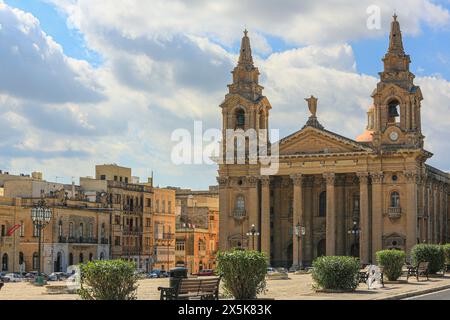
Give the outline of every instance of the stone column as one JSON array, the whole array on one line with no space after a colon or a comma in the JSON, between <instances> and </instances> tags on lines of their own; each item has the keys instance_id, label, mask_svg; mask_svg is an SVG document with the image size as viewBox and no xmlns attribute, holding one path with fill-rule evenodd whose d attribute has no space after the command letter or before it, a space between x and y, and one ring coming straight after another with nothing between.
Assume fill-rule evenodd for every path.
<instances>
[{"instance_id":1,"label":"stone column","mask_svg":"<svg viewBox=\"0 0 450 320\"><path fill-rule=\"evenodd\" d=\"M326 255L331 256L336 255L336 223L335 200L335 173L326 173L323 175L326 180L326 198L327 202L326 207Z\"/></svg>"},{"instance_id":2,"label":"stone column","mask_svg":"<svg viewBox=\"0 0 450 320\"><path fill-rule=\"evenodd\" d=\"M248 222L247 230L243 229L244 233L247 233L252 225L254 224L256 228L257 232L261 233L261 227L259 221L259 202L260 204L258 193L258 187L259 177L253 176L246 176L246 185L248 188L248 200L246 201L246 205L248 209L248 215L249 219ZM259 243L259 237L255 235L253 240L251 235L248 239L248 249L252 250L252 249L256 250L260 250ZM254 248L252 247L254 243Z\"/></svg>"},{"instance_id":3,"label":"stone column","mask_svg":"<svg viewBox=\"0 0 450 320\"><path fill-rule=\"evenodd\" d=\"M303 239L300 239L300 249L298 238L295 231L297 224L304 225L303 218L303 188L302 186L303 182L303 178L301 174L294 174L290 176L292 178L294 187L293 192L293 227L293 231L292 235L293 239L293 267L300 267L299 262L301 264L303 257L303 248L302 250Z\"/></svg>"},{"instance_id":4,"label":"stone column","mask_svg":"<svg viewBox=\"0 0 450 320\"><path fill-rule=\"evenodd\" d=\"M228 183L228 178L221 176L217 178L219 186L219 250L228 250L228 223L230 215L230 209L228 206L228 189L227 191Z\"/></svg>"},{"instance_id":5,"label":"stone column","mask_svg":"<svg viewBox=\"0 0 450 320\"><path fill-rule=\"evenodd\" d=\"M433 183L432 193L433 195L433 243L437 243L439 239L438 238L438 191L437 183Z\"/></svg>"},{"instance_id":6,"label":"stone column","mask_svg":"<svg viewBox=\"0 0 450 320\"><path fill-rule=\"evenodd\" d=\"M445 245L446 241L446 222L445 207L445 203L446 199L444 191L444 183L441 183L439 192L440 194L440 243Z\"/></svg>"},{"instance_id":7,"label":"stone column","mask_svg":"<svg viewBox=\"0 0 450 320\"><path fill-rule=\"evenodd\" d=\"M416 171L405 171L404 173L406 180L406 213L402 213L406 215L406 252L410 252L413 246L417 244L417 181L418 177Z\"/></svg>"},{"instance_id":8,"label":"stone column","mask_svg":"<svg viewBox=\"0 0 450 320\"><path fill-rule=\"evenodd\" d=\"M432 233L433 235L432 228L433 224L432 203L432 186L431 179L428 178L427 181L426 189L427 199L427 243L431 243L433 242L433 238Z\"/></svg>"},{"instance_id":9,"label":"stone column","mask_svg":"<svg viewBox=\"0 0 450 320\"><path fill-rule=\"evenodd\" d=\"M357 175L359 179L360 189L360 231L360 261L364 264L368 264L370 259L370 237L369 230L370 225L369 216L369 204L368 181L368 176L369 176L367 172L358 172Z\"/></svg>"},{"instance_id":10,"label":"stone column","mask_svg":"<svg viewBox=\"0 0 450 320\"><path fill-rule=\"evenodd\" d=\"M311 263L312 263L314 256L313 230L313 194L314 176L305 177L304 204L304 214L305 228L306 234L304 238L304 244L305 254L304 259Z\"/></svg>"},{"instance_id":11,"label":"stone column","mask_svg":"<svg viewBox=\"0 0 450 320\"><path fill-rule=\"evenodd\" d=\"M346 198L346 194L345 190L347 181L345 176L336 176L335 187L336 201L335 205L336 219L336 255L345 255L345 238L347 237L345 207Z\"/></svg>"},{"instance_id":12,"label":"stone column","mask_svg":"<svg viewBox=\"0 0 450 320\"><path fill-rule=\"evenodd\" d=\"M268 265L270 265L270 236L271 238L270 229L270 176L262 176L261 179L261 251L267 255L268 259Z\"/></svg>"},{"instance_id":13,"label":"stone column","mask_svg":"<svg viewBox=\"0 0 450 320\"><path fill-rule=\"evenodd\" d=\"M383 224L383 180L384 176L383 172L371 172L372 184L372 253L372 263L376 263L376 252L382 250Z\"/></svg>"}]
</instances>

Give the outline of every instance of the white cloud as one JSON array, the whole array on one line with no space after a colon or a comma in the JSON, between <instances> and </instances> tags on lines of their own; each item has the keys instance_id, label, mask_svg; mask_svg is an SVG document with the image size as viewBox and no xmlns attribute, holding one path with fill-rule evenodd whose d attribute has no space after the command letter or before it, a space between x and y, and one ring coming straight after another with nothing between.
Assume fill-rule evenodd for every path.
<instances>
[{"instance_id":1,"label":"white cloud","mask_svg":"<svg viewBox=\"0 0 450 320\"><path fill-rule=\"evenodd\" d=\"M225 94L237 56L229 49L238 43L244 27L249 29L256 63L261 73L261 82L272 105L270 127L282 129L282 137L302 127L307 120L308 114L304 98L312 94L319 98L318 118L326 128L352 138L361 133L366 125L366 111L371 102L370 95L378 79L356 72L356 63L350 40L385 35L392 11L397 7L403 29L412 34L419 33L421 24L425 23L435 28L448 26L448 11L426 0L413 0L407 8L399 2L381 1L383 30L375 32L365 28L366 10L371 1L350 1L337 5L330 1L288 1L280 2L242 1L191 1L188 6L180 1L111 1L53 0L67 16L70 24L84 35L89 48L98 52L105 63L95 69L86 62L66 57L59 45L43 33L37 20L29 14L0 5L13 19L0 21L1 48L17 47L16 53L36 60L22 71L25 78L37 74L48 78L40 83L31 82L23 92L5 85L0 100L0 166L13 171L43 170L48 178L93 175L94 164L114 162L134 167L136 175L146 176L154 169L157 183L199 188L215 182L216 166L175 167L170 162L171 132L179 127L193 130L193 120L204 120L204 129L221 126L220 104ZM449 111L448 81L436 78L417 78L424 93L424 132L432 151L436 150L435 163L444 166L446 150L450 148L440 137L449 135L447 121L431 111L438 110L442 115ZM304 47L273 53L267 39L268 35L280 38L292 47L299 43ZM46 71L67 70L58 79L67 91L39 89L38 85L54 87L55 82ZM6 61L22 64L9 52ZM95 102L95 94L101 94L104 99ZM23 26L25 31L19 33L14 26Z\"/></svg>"}]
</instances>

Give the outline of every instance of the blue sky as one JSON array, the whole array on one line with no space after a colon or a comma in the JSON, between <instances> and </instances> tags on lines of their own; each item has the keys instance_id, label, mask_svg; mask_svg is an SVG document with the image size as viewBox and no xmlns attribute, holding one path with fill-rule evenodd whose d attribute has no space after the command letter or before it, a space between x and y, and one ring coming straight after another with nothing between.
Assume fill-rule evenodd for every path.
<instances>
[{"instance_id":1,"label":"blue sky","mask_svg":"<svg viewBox=\"0 0 450 320\"><path fill-rule=\"evenodd\" d=\"M244 26L249 30L253 50L265 92L272 104L271 127L280 129L282 137L298 129L306 122L307 112L303 98L312 94L319 95L319 115L326 128L353 139L365 129L365 113L371 102L370 96L382 67L381 60L388 46L388 29L392 14L396 9L402 28L405 48L412 60L411 69L424 92L423 124L427 147L435 154L430 163L444 170L450 170L450 163L446 157L450 150L450 119L441 115L450 113L450 0L413 0L379 1L351 0L337 4L333 1L228 1L219 4L200 0L188 5L181 1L168 2L160 0L145 1L31 0L2 0L6 5L0 13L1 56L5 75L0 80L0 149L7 150L0 157L0 168L13 172L44 171L50 181L55 175L69 182L72 176L92 175L95 164L113 162L132 167L135 174L144 179L154 170L157 183L199 189L215 183L216 166L175 166L170 162L171 134L177 128L193 129L193 120L203 120L205 128L218 128L220 124L220 104L231 80L230 72L235 65ZM381 8L381 30L370 31L365 27L367 7L374 4ZM37 20L31 21L24 13L30 13ZM54 40L50 41L39 33L44 32ZM54 48L62 46L62 53Z\"/></svg>"}]
</instances>

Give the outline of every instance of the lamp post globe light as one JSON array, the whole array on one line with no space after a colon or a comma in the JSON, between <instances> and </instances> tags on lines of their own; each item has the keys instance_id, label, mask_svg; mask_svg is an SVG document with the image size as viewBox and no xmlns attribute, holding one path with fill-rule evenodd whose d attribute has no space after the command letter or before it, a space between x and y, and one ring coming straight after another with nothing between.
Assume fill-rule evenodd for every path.
<instances>
[{"instance_id":1,"label":"lamp post globe light","mask_svg":"<svg viewBox=\"0 0 450 320\"><path fill-rule=\"evenodd\" d=\"M249 231L246 235L249 237L251 236L252 238L252 250L255 250L254 242L255 238L256 237L260 235L260 234L261 233L257 232L255 224L252 224L252 225Z\"/></svg>"},{"instance_id":2,"label":"lamp post globe light","mask_svg":"<svg viewBox=\"0 0 450 320\"><path fill-rule=\"evenodd\" d=\"M358 226L358 222L357 219L354 219L352 228L348 230L348 234L354 236L354 239L352 253L353 256L357 256L358 248L357 249L358 242L358 238L361 232L361 231Z\"/></svg>"},{"instance_id":3,"label":"lamp post globe light","mask_svg":"<svg viewBox=\"0 0 450 320\"><path fill-rule=\"evenodd\" d=\"M295 227L294 231L297 238L298 250L298 265L299 269L302 269L303 267L302 259L301 254L301 238L306 234L306 230L304 226L301 226L299 221Z\"/></svg>"},{"instance_id":4,"label":"lamp post globe light","mask_svg":"<svg viewBox=\"0 0 450 320\"><path fill-rule=\"evenodd\" d=\"M41 237L42 231L49 223L52 217L52 212L51 208L47 207L44 200L40 200L31 210L31 219L37 230L38 236L38 261L37 265L38 269L38 275L36 278L36 283L43 286L43 279L41 276Z\"/></svg>"}]
</instances>

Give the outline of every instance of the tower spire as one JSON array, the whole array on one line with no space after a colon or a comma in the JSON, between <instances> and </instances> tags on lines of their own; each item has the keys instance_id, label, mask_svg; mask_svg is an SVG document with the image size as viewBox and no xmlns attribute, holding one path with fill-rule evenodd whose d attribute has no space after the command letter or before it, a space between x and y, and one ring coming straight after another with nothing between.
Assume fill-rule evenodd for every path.
<instances>
[{"instance_id":1,"label":"tower spire","mask_svg":"<svg viewBox=\"0 0 450 320\"><path fill-rule=\"evenodd\" d=\"M249 65L253 66L253 61L251 49L250 40L248 36L248 31L246 28L244 31L244 35L241 42L240 54L238 63L241 65Z\"/></svg>"},{"instance_id":2,"label":"tower spire","mask_svg":"<svg viewBox=\"0 0 450 320\"><path fill-rule=\"evenodd\" d=\"M247 29L245 29L243 38L242 38L238 63L232 72L233 76L233 84L228 85L230 94L238 94L250 100L254 101L258 99L262 96L262 91L263 87L258 84L260 74L258 70L254 65L249 37Z\"/></svg>"},{"instance_id":3,"label":"tower spire","mask_svg":"<svg viewBox=\"0 0 450 320\"><path fill-rule=\"evenodd\" d=\"M399 54L404 54L404 50L402 38L402 35L399 22L397 20L398 15L395 12L393 16L393 21L391 22L390 41L389 46L388 53Z\"/></svg>"}]
</instances>

